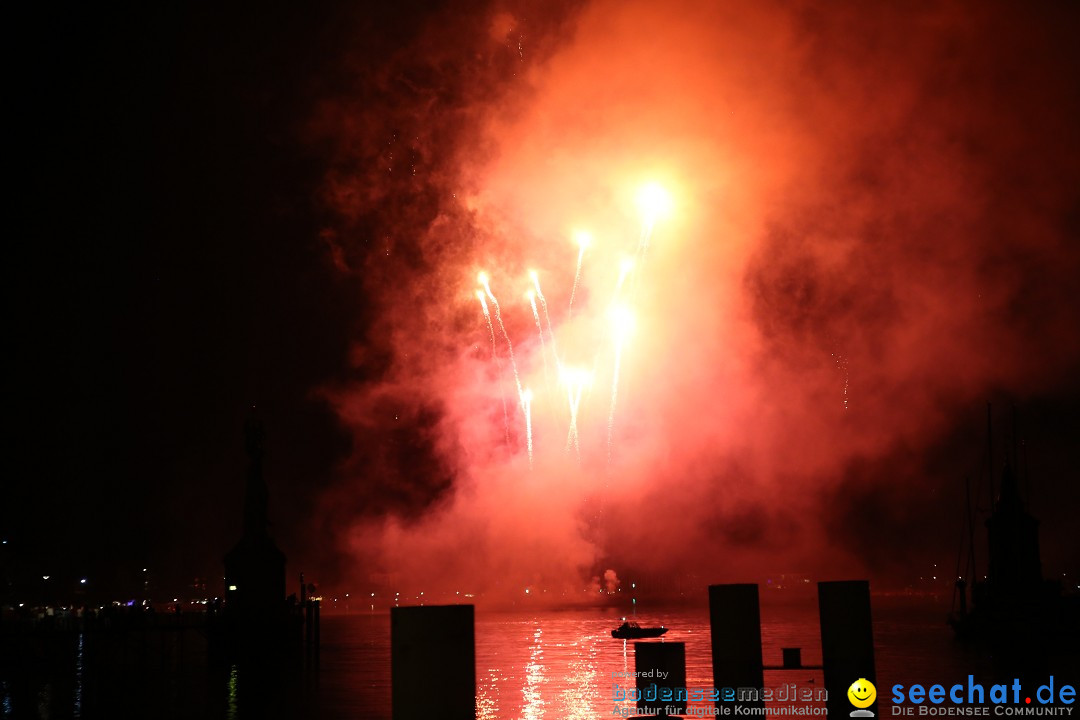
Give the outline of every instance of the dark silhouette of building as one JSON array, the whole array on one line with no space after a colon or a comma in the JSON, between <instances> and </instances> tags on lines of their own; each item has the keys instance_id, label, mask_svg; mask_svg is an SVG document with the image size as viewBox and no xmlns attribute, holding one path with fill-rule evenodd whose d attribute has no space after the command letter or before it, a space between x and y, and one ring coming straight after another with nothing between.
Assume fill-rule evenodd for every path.
<instances>
[{"instance_id":1,"label":"dark silhouette of building","mask_svg":"<svg viewBox=\"0 0 1080 720\"><path fill-rule=\"evenodd\" d=\"M242 537L233 549L224 556L227 612L243 622L260 623L277 620L286 614L285 556L269 535L268 506L268 491L263 475L264 443L264 429L259 421L250 418L245 427L247 451L249 462L245 493Z\"/></svg>"}]
</instances>

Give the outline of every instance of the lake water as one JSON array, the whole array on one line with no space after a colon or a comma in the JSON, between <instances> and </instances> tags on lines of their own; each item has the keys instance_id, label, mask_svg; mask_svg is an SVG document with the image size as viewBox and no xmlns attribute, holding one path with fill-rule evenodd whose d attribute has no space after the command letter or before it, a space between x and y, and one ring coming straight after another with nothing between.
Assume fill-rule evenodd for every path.
<instances>
[{"instance_id":1,"label":"lake water","mask_svg":"<svg viewBox=\"0 0 1080 720\"><path fill-rule=\"evenodd\" d=\"M107 644L90 634L20 651L21 660L6 650L0 672L0 717L61 717L248 718L390 718L390 615L384 611L323 617L319 668L294 668L268 680L243 666L209 662L200 633L189 633L181 642ZM615 707L632 708L632 703L613 700L613 684L633 685L615 674L634 671L634 645L609 637L626 612L608 607L559 611L476 613L477 717L486 720L522 718L558 720L611 717ZM992 658L955 642L943 621L947 608L936 602L906 598L874 598L874 633L879 694L886 698L892 684L965 682L969 673L988 682L995 672ZM713 687L707 608L639 608L634 618L641 624L670 627L665 640L685 643L687 687ZM781 665L781 647L801 647L804 665L821 664L816 602L811 601L761 606L765 665ZM768 672L765 686L821 687L823 679L819 670ZM1076 664L1070 661L1059 680L1077 684ZM707 703L691 703L691 709L712 707Z\"/></svg>"}]
</instances>

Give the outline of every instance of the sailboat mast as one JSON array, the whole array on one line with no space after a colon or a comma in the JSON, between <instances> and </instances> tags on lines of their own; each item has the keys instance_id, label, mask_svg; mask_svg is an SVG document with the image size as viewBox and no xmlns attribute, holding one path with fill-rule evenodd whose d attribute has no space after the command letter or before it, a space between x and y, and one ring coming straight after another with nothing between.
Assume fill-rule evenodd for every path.
<instances>
[{"instance_id":1,"label":"sailboat mast","mask_svg":"<svg viewBox=\"0 0 1080 720\"><path fill-rule=\"evenodd\" d=\"M989 402L987 405L987 422L988 444L988 468L990 496L990 512L993 513L995 496L994 477L994 462L993 447L992 424L992 406Z\"/></svg>"},{"instance_id":2,"label":"sailboat mast","mask_svg":"<svg viewBox=\"0 0 1080 720\"><path fill-rule=\"evenodd\" d=\"M977 576L974 533L974 523L971 493L971 477L965 475L965 491L969 549L969 557L968 572L973 584Z\"/></svg>"}]
</instances>

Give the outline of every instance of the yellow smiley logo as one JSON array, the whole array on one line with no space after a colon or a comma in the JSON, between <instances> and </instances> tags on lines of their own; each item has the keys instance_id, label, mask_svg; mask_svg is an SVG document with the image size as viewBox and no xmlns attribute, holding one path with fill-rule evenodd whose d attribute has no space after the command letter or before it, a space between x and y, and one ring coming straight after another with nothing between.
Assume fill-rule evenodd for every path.
<instances>
[{"instance_id":1,"label":"yellow smiley logo","mask_svg":"<svg viewBox=\"0 0 1080 720\"><path fill-rule=\"evenodd\" d=\"M851 684L847 693L849 701L854 707L862 709L866 708L873 704L876 699L876 688L871 682L864 678L860 678Z\"/></svg>"}]
</instances>

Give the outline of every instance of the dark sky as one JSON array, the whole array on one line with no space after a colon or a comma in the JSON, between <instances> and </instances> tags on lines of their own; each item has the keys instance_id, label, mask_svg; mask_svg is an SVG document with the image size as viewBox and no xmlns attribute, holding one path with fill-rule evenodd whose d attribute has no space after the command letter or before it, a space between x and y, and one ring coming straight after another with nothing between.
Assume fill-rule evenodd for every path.
<instances>
[{"instance_id":1,"label":"dark sky","mask_svg":"<svg viewBox=\"0 0 1080 720\"><path fill-rule=\"evenodd\" d=\"M133 9L38 7L19 28L14 62L8 64L9 259L3 264L6 316L5 435L0 524L10 578L52 574L66 584L83 575L108 588L128 588L142 567L151 567L163 593L220 570L220 558L239 533L244 465L242 427L253 406L266 425L274 535L296 569L334 582L356 558L342 551L341 533L350 523L324 509L347 491L374 503L353 513L414 515L446 492L441 466L414 493L364 476L363 432L340 422L319 389L379 382L390 345L375 339L367 362L353 363L354 341L370 332L384 285L340 271L323 232L340 225L366 242L405 212L393 206L369 226L341 220L343 209L325 201L327 178L342 156L341 147L310 128L328 99L367 119L408 114L414 106L373 93L364 78L405 66L404 78L437 91L445 78L408 57L424 44L426 21L447 16L420 3L380 3L346 7L326 1L296 9L177 4ZM933 437L895 441L865 454L851 450L836 479L818 490L828 537L853 547L864 561L907 572L916 564L896 561L897 548L914 546L921 557L954 557L953 528L963 475L980 473L986 401L996 402L1002 429L1015 402L1036 483L1030 501L1048 524L1054 565L1076 571L1079 557L1061 542L1077 506L1080 382L1076 355L1066 354L1050 386L984 372L978 391L945 407ZM852 296L829 294L773 258L804 260L786 241L796 226L811 232L877 232L820 219L815 198L805 199L808 224L793 210L764 233L776 254L750 258L745 284L755 288L760 327L791 337L824 324L814 313L846 312ZM1018 103L1061 98L1058 88L1077 78L1077 52L1061 40L1059 16L1049 12L1018 29L1022 36L997 58L994 34L985 39L986 65L1003 74L975 107L1007 107L1012 85L1044 76L1050 90L1018 93ZM1052 354L1054 332L1068 349L1077 339L1040 326L1040 302L1051 299L1057 318L1080 318L1076 297L1055 277L1043 296L1035 261L1011 299L1016 342L1031 336L1031 352ZM437 405L409 412L411 425L394 436L403 477L425 467ZM772 518L752 502L742 511L725 510L723 522L734 546ZM842 161L852 193L844 202L869 203L891 180ZM1051 193L1061 238L1080 243L1080 206L1074 193ZM1032 173L1033 182L1076 182L1076 141L1069 142L1060 172ZM439 65L479 62L445 38L433 52ZM433 131L412 150L439 169L458 161L431 150L440 137ZM1075 89L1060 110L1062 125L1080 117ZM979 256L986 263L1025 263L1006 243L1005 257ZM1016 67L1028 44L1041 48L1030 70ZM453 16L474 14L486 34L488 6L475 5ZM825 38L860 32L839 23L818 32ZM904 484L871 481L890 469L909 478ZM1024 136L1025 128L1004 122L990 131ZM986 347L986 354L1012 357L1025 349ZM557 22L534 17L534 27L550 35ZM362 242L355 265L375 269ZM445 91L465 96L461 71ZM772 310L771 303L808 308L805 313ZM1023 152L1025 141L985 152ZM464 99L441 99L453 111L468 106ZM877 139L862 135L851 146L869 148ZM378 134L368 128L352 139L362 144ZM984 47L964 38L957 53ZM821 74L835 59L826 45ZM500 78L484 91L509 86ZM343 483L343 473L367 478ZM983 190L999 181L980 177ZM425 189L447 190L434 179ZM461 48L478 40L462 35Z\"/></svg>"},{"instance_id":2,"label":"dark sky","mask_svg":"<svg viewBox=\"0 0 1080 720\"><path fill-rule=\"evenodd\" d=\"M331 5L294 11L180 3L130 8L94 6L38 8L19 30L19 62L9 68L9 161L15 228L7 233L12 253L3 265L9 368L5 381L5 463L0 525L20 568L121 579L144 564L162 572L163 584L218 571L219 558L238 533L244 464L242 426L252 404L269 428L271 477L280 543L292 550L319 545L314 536L301 537L298 527L346 444L327 409L309 397L313 388L341 370L349 331L363 316L354 291L335 274L319 239L316 198L323 171L317 157L299 142L300 130L343 39L337 20L344 14Z\"/></svg>"}]
</instances>

